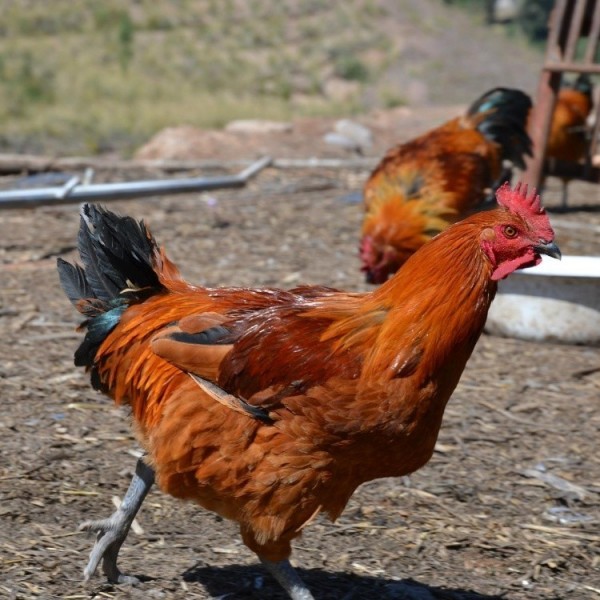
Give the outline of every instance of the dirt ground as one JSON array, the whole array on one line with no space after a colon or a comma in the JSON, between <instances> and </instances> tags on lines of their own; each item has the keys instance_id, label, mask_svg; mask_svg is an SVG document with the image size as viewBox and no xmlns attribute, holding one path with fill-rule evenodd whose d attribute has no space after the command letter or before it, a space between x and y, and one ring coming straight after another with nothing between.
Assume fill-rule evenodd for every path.
<instances>
[{"instance_id":1,"label":"dirt ground","mask_svg":"<svg viewBox=\"0 0 600 600\"><path fill-rule=\"evenodd\" d=\"M359 489L336 524L318 519L295 544L294 561L317 599L478 600L507 599L578 600L600 598L600 470L599 439L600 351L596 348L532 343L483 335L448 408L432 462L409 478L375 481ZM138 587L120 587L107 584L99 573L85 584L81 575L94 539L77 531L78 522L112 513L112 497L124 495L135 461L136 446L124 414L90 387L86 375L73 367L72 356L79 337L73 330L79 319L59 288L55 267L56 256L73 258L78 222L77 205L31 211L10 210L0 213L0 379L2 406L0 417L0 597L74 600L87 598L230 599L285 598L240 540L236 527L218 517L152 490L139 515L140 532L132 532L121 553L120 567L145 579ZM366 171L268 170L243 189L111 204L117 211L145 219L189 279L198 284L291 286L299 282L319 283L355 290L367 289L358 270L357 243L361 211L350 194L362 185ZM572 210L552 214L563 254L600 253L600 199L596 187L574 183L571 193ZM545 204L558 205L558 185L550 181Z\"/></svg>"}]
</instances>

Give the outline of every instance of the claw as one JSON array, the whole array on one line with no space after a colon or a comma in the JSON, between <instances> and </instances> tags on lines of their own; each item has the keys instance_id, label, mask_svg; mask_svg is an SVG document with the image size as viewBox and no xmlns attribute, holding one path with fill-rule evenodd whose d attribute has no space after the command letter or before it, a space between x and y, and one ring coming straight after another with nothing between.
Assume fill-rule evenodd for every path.
<instances>
[{"instance_id":1,"label":"claw","mask_svg":"<svg viewBox=\"0 0 600 600\"><path fill-rule=\"evenodd\" d=\"M79 531L93 531L97 533L96 542L89 556L89 560L84 570L84 580L89 580L94 574L102 559L103 571L110 583L134 583L138 582L137 578L124 575L117 566L118 553L127 536L129 529L129 524L123 512L116 511L110 518L102 520L86 521L79 526Z\"/></svg>"},{"instance_id":2,"label":"claw","mask_svg":"<svg viewBox=\"0 0 600 600\"><path fill-rule=\"evenodd\" d=\"M89 556L89 560L84 570L84 580L88 580L94 575L101 560L103 571L109 582L120 584L134 584L140 582L136 577L125 575L120 571L117 565L118 554L123 543L127 537L131 525L154 481L154 471L139 458L130 486L120 507L108 519L92 520L86 521L79 526L79 531L95 531L97 535L96 542Z\"/></svg>"}]
</instances>

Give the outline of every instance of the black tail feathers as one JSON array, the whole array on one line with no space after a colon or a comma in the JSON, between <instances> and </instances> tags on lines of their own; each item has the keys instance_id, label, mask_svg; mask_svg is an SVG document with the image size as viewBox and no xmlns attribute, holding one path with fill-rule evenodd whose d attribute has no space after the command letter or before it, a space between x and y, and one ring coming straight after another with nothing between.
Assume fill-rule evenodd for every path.
<instances>
[{"instance_id":1,"label":"black tail feathers","mask_svg":"<svg viewBox=\"0 0 600 600\"><path fill-rule=\"evenodd\" d=\"M159 279L153 268L152 258L156 249L156 244L143 222L139 222L130 217L122 217L98 206L87 204L82 206L78 245L83 267L73 266L59 259L59 273L64 290L71 301L79 308L79 299L95 299L101 302L109 303L125 291L132 292L160 288Z\"/></svg>"},{"instance_id":2,"label":"black tail feathers","mask_svg":"<svg viewBox=\"0 0 600 600\"><path fill-rule=\"evenodd\" d=\"M144 224L129 217L122 217L96 205L84 204L81 211L81 221L78 239L78 248L84 267L71 264L59 258L57 264L61 284L70 302L88 319L82 324L87 330L85 338L75 355L75 365L92 366L97 349L104 339L117 324L121 315L128 305L139 302L161 290L162 286L153 265L153 258L157 249L156 243Z\"/></svg>"},{"instance_id":3,"label":"black tail feathers","mask_svg":"<svg viewBox=\"0 0 600 600\"><path fill-rule=\"evenodd\" d=\"M502 147L503 159L508 160L521 169L525 169L524 155L532 156L532 143L527 133L527 123L532 103L530 97L522 91L515 89L498 87L487 92L473 103L467 112L467 116L474 116L478 114L486 113L477 126L478 130L489 139L497 143Z\"/></svg>"}]
</instances>

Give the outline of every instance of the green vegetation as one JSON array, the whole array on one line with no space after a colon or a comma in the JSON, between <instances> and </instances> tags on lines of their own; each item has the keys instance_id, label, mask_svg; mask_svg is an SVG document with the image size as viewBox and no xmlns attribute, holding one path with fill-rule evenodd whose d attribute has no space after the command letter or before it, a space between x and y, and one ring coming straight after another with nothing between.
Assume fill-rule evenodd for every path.
<instances>
[{"instance_id":1,"label":"green vegetation","mask_svg":"<svg viewBox=\"0 0 600 600\"><path fill-rule=\"evenodd\" d=\"M369 80L369 72L367 66L358 59L348 54L344 54L335 61L334 73L343 79L354 81L365 82Z\"/></svg>"},{"instance_id":2,"label":"green vegetation","mask_svg":"<svg viewBox=\"0 0 600 600\"><path fill-rule=\"evenodd\" d=\"M486 6L485 0L453 0L452 5L471 3L472 10L459 10L438 0L301 0L135 0L55 0L51 2L15 0L3 2L0 24L0 150L62 153L131 152L163 127L187 124L202 127L219 127L237 118L289 119L300 116L346 116L378 107L390 108L418 102L465 103L484 88L511 80L515 86L534 79L537 73L519 78L528 49L518 40L505 44L505 34L496 27L483 29L483 9L476 11L474 5ZM505 69L488 68L488 59L494 67L498 56L509 66ZM495 47L488 57L478 49Z\"/></svg>"},{"instance_id":3,"label":"green vegetation","mask_svg":"<svg viewBox=\"0 0 600 600\"><path fill-rule=\"evenodd\" d=\"M328 115L352 112L363 108L360 98L363 89L391 59L391 47L377 29L381 14L373 0L350 0L344 3L331 3L326 0L306 0L302 2L268 2L256 0L241 3L230 0L140 0L128 4L118 0L54 0L50 2L6 2L0 24L0 148L40 151L57 145L70 152L129 151L163 127L185 123L205 127L220 126L234 118L255 117L285 119L293 115ZM325 81L332 76L358 84L354 97L327 98L323 91ZM372 49L379 49L379 60L364 58Z\"/></svg>"}]
</instances>

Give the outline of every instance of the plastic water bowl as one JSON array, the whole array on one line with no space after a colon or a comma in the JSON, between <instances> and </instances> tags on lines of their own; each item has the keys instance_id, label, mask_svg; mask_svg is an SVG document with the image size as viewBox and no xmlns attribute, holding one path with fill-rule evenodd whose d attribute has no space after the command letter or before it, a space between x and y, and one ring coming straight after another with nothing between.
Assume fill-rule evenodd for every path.
<instances>
[{"instance_id":1,"label":"plastic water bowl","mask_svg":"<svg viewBox=\"0 0 600 600\"><path fill-rule=\"evenodd\" d=\"M562 262L544 257L541 265L519 271L499 283L497 296L491 306L486 324L486 331L495 334L529 340L575 344L600 345L600 257L582 256L563 256Z\"/></svg>"}]
</instances>

